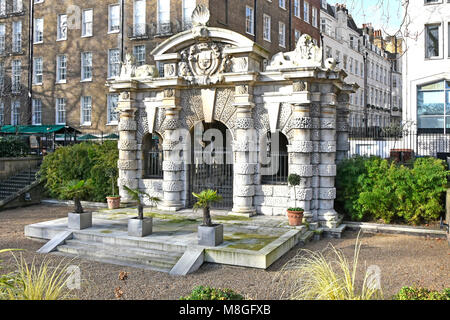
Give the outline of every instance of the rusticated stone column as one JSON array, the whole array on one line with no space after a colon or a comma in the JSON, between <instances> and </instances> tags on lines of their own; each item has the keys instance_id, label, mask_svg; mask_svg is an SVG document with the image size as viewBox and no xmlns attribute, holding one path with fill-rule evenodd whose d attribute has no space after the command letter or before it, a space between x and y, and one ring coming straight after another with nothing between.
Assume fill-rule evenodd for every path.
<instances>
[{"instance_id":1,"label":"rusticated stone column","mask_svg":"<svg viewBox=\"0 0 450 320\"><path fill-rule=\"evenodd\" d=\"M163 145L164 158L163 165L163 193L164 197L160 207L164 210L171 211L176 211L183 208L182 197L182 193L184 189L184 184L183 179L185 172L185 167L183 159L183 148L180 148L180 133L179 114L181 109L179 106L179 92L175 89L166 89L164 92L163 103L163 107L165 111L165 119L162 126L164 132Z\"/></svg>"},{"instance_id":2,"label":"rusticated stone column","mask_svg":"<svg viewBox=\"0 0 450 320\"><path fill-rule=\"evenodd\" d=\"M296 174L300 176L301 180L299 186L291 187L290 190L291 206L296 207L300 207L304 209L304 220L311 222L313 217L311 210L311 203L313 192L311 185L313 172L311 162L311 155L313 151L313 145L311 138L310 131L312 127L312 121L310 115L310 99L309 84L301 81L294 83L293 87L294 91L293 95L295 99L303 103L293 104L293 113L290 125L293 131L292 135L293 139L288 147L289 159L289 174Z\"/></svg>"},{"instance_id":3,"label":"rusticated stone column","mask_svg":"<svg viewBox=\"0 0 450 320\"><path fill-rule=\"evenodd\" d=\"M313 146L313 151L311 155L311 162L313 170L313 175L311 179L311 185L313 192L313 197L311 203L311 213L313 216L313 221L317 223L320 198L319 200L320 182L320 178L318 170L320 163L320 154L319 149L321 136L320 129L320 105L321 97L320 88L318 83L311 83L311 100L310 115L312 123L312 126L310 131L311 139Z\"/></svg>"},{"instance_id":4,"label":"rusticated stone column","mask_svg":"<svg viewBox=\"0 0 450 320\"><path fill-rule=\"evenodd\" d=\"M118 166L119 172L118 185L122 203L130 203L132 200L129 194L123 187L126 186L132 189L137 189L139 185L137 173L138 166L137 155L137 141L136 139L137 123L135 119L135 113L137 110L133 96L134 92L122 92L118 102L118 110L120 114L118 129L119 127L119 143L118 141L119 157Z\"/></svg>"},{"instance_id":5,"label":"rusticated stone column","mask_svg":"<svg viewBox=\"0 0 450 320\"><path fill-rule=\"evenodd\" d=\"M254 126L253 114L252 113L254 106L253 100L252 87L246 84L236 85L235 98L235 103L234 105L237 109L237 116L235 124L235 134L233 144L234 161L233 202L233 208L230 214L234 215L251 216L256 215L256 210L254 205L255 187L254 183L257 170L257 135Z\"/></svg>"},{"instance_id":6,"label":"rusticated stone column","mask_svg":"<svg viewBox=\"0 0 450 320\"><path fill-rule=\"evenodd\" d=\"M321 138L319 146L320 158L320 164L318 168L320 188L319 189L319 205L318 218L321 226L329 228L336 228L339 224L339 218L337 213L334 209L334 201L336 197L335 179L336 173L336 149L337 145L336 140L336 95L334 89L334 85L330 84L321 84L321 90L322 94L321 101L321 109L320 128Z\"/></svg>"},{"instance_id":7,"label":"rusticated stone column","mask_svg":"<svg viewBox=\"0 0 450 320\"><path fill-rule=\"evenodd\" d=\"M341 161L348 158L349 146L349 112L350 114L349 105L349 94L345 92L341 92L338 97L337 116L337 151L336 158L337 162Z\"/></svg>"}]
</instances>

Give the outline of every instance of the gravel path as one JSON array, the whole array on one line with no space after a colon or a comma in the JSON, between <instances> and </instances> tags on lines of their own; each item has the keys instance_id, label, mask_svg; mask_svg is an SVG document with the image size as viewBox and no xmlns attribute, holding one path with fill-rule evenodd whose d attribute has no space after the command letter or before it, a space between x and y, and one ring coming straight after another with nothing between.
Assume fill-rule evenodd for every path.
<instances>
[{"instance_id":1,"label":"gravel path","mask_svg":"<svg viewBox=\"0 0 450 320\"><path fill-rule=\"evenodd\" d=\"M279 289L284 287L283 280L274 283L273 280L282 266L297 253L300 247L296 247L274 264L267 270L261 270L205 263L197 273L184 277L174 277L164 273L143 270L100 263L79 259L73 259L56 255L39 255L34 252L41 247L42 243L28 239L24 236L23 231L25 225L66 216L70 208L58 206L39 205L30 207L0 212L0 248L16 248L27 249L21 254L30 262L35 258L37 263L45 258L50 259L56 263L63 260L80 266L83 280L82 288L74 294L80 299L117 299L114 292L119 286L123 292L121 299L176 299L189 293L194 286L203 285L233 289L251 299L280 299ZM364 266L377 265L381 270L381 282L386 299L390 297L403 286L416 284L430 288L440 290L445 287L450 287L450 251L446 240L427 240L423 238L399 235L366 235L362 237L362 246L359 263ZM353 232L345 232L342 239L323 240L309 243L305 248L312 250L322 250L330 242L336 247L343 250L351 261L357 234ZM2 255L2 273L15 270L15 262L11 255ZM121 271L128 271L128 281L119 281L118 276Z\"/></svg>"}]
</instances>

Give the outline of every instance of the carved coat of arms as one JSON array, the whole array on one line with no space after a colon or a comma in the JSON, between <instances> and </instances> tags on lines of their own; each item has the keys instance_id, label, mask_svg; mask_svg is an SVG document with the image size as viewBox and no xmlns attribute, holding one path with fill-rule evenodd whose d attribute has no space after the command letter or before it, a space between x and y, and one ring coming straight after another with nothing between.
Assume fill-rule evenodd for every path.
<instances>
[{"instance_id":1,"label":"carved coat of arms","mask_svg":"<svg viewBox=\"0 0 450 320\"><path fill-rule=\"evenodd\" d=\"M188 81L194 84L204 84L202 85L213 84L222 81L221 73L228 72L230 65L230 58L227 54L223 54L223 46L216 43L198 43L181 52L181 60L178 67L179 75L183 77Z\"/></svg>"}]
</instances>

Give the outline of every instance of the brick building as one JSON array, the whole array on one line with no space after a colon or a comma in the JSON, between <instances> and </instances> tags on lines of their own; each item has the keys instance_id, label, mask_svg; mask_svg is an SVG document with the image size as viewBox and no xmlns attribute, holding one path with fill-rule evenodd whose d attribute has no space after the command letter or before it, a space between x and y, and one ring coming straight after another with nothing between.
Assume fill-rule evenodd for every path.
<instances>
[{"instance_id":1,"label":"brick building","mask_svg":"<svg viewBox=\"0 0 450 320\"><path fill-rule=\"evenodd\" d=\"M0 0L0 10L4 2L8 12L0 16L0 49L2 40L2 24L6 30L2 41L8 45L13 41L12 29L14 21L21 21L22 51L20 55L12 53L0 57L4 81L11 78L14 69L16 82L20 81L22 90L10 98L2 96L3 113L0 112L2 124L66 124L87 133L99 134L117 131L117 117L114 111L118 96L109 94L104 82L120 73L120 64L126 52L133 52L137 65L152 64L150 53L158 44L175 34L191 28L191 13L197 5L204 4L209 8L211 15L209 25L233 30L246 36L266 49L272 54L293 49L299 36L304 33L309 33L320 46L319 18L320 0L182 0L108 0L100 1L88 0L77 1L31 0L23 1L19 15L10 10L18 0ZM10 110L11 100L18 101L22 115L19 120ZM17 77L19 63L12 60L20 60L20 78ZM27 45L29 37L33 44L32 49ZM32 19L34 28L28 28ZM30 91L27 84L33 82Z\"/></svg>"}]
</instances>

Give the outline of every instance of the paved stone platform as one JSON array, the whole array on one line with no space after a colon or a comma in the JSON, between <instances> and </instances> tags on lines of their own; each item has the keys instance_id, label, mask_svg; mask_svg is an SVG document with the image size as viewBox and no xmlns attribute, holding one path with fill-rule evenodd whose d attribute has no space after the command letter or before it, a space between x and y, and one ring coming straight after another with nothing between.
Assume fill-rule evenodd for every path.
<instances>
[{"instance_id":1,"label":"paved stone platform","mask_svg":"<svg viewBox=\"0 0 450 320\"><path fill-rule=\"evenodd\" d=\"M257 216L252 218L228 216L225 211L212 211L212 218L214 223L220 223L224 225L224 243L217 247L202 247L197 245L197 227L201 224L202 218L201 213L190 210L183 210L175 213L159 211L146 208L143 213L147 217L153 217L153 234L144 238L130 237L127 233L127 222L129 218L137 216L137 208L123 208L115 210L100 210L93 213L93 228L73 232L73 238L57 248L57 252L112 263L130 265L168 272L188 249L204 249L204 261L208 262L266 269L298 243L306 242L313 237L313 232L308 230L307 226L295 227L289 227L286 217L277 217ZM61 232L67 231L67 218L64 218L25 226L25 233L27 237L44 240L51 239Z\"/></svg>"}]
</instances>

